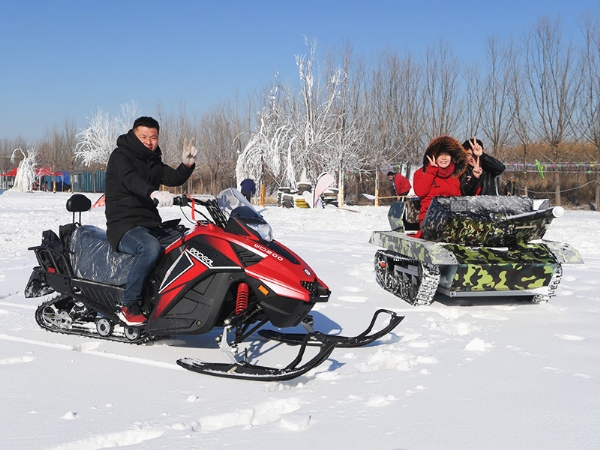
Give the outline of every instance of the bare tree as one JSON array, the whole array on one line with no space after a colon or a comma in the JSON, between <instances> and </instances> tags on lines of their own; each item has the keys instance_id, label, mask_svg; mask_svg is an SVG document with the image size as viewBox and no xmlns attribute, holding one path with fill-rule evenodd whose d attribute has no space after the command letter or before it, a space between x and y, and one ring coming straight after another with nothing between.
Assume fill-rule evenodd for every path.
<instances>
[{"instance_id":1,"label":"bare tree","mask_svg":"<svg viewBox=\"0 0 600 450\"><path fill-rule=\"evenodd\" d=\"M484 86L483 73L479 64L474 64L465 68L464 72L465 86L465 107L462 121L464 130L463 135L469 137L480 135L483 127L483 117L487 99L487 93Z\"/></svg>"},{"instance_id":2,"label":"bare tree","mask_svg":"<svg viewBox=\"0 0 600 450\"><path fill-rule=\"evenodd\" d=\"M524 66L520 65L518 59L514 59L511 68L509 83L509 89L511 97L512 111L513 120L512 123L512 129L517 141L523 148L523 156L522 163L526 163L528 148L531 143L531 132L532 128L531 121L532 116L531 111L530 90L528 88L528 78Z\"/></svg>"},{"instance_id":3,"label":"bare tree","mask_svg":"<svg viewBox=\"0 0 600 450\"><path fill-rule=\"evenodd\" d=\"M210 191L215 195L226 187L236 186L235 171L237 152L237 141L240 128L239 119L232 103L221 103L209 112L203 115L196 130L198 138L197 145L200 153L199 166L210 179Z\"/></svg>"},{"instance_id":4,"label":"bare tree","mask_svg":"<svg viewBox=\"0 0 600 450\"><path fill-rule=\"evenodd\" d=\"M563 141L574 137L574 129L572 121L580 95L581 77L577 70L577 63L572 44L563 42L559 20L542 19L526 38L526 73L533 102L534 119L531 124L536 137L550 146L553 154L545 156L555 163L559 157L559 146Z\"/></svg>"},{"instance_id":5,"label":"bare tree","mask_svg":"<svg viewBox=\"0 0 600 450\"><path fill-rule=\"evenodd\" d=\"M425 86L425 117L429 118L425 125L426 135L430 138L444 134L455 134L458 130L463 114L464 104L462 98L459 81L460 65L457 58L452 55L447 45L440 43L437 49L428 48L427 52L424 78Z\"/></svg>"},{"instance_id":6,"label":"bare tree","mask_svg":"<svg viewBox=\"0 0 600 450\"><path fill-rule=\"evenodd\" d=\"M511 137L512 123L514 119L514 110L511 104L512 97L510 87L510 81L511 71L514 64L514 52L511 45L505 48L501 47L496 38L492 37L488 39L487 62L487 75L484 90L485 94L483 103L482 114L483 133L489 142L492 152L498 159L502 157L501 151L509 144Z\"/></svg>"},{"instance_id":7,"label":"bare tree","mask_svg":"<svg viewBox=\"0 0 600 450\"><path fill-rule=\"evenodd\" d=\"M600 29L597 17L587 15L585 18L583 30L584 34L584 43L582 59L582 93L579 111L580 118L579 125L579 129L584 141L592 144L597 152L594 156L590 155L596 163L600 158Z\"/></svg>"},{"instance_id":8,"label":"bare tree","mask_svg":"<svg viewBox=\"0 0 600 450\"><path fill-rule=\"evenodd\" d=\"M56 127L51 131L47 131L38 146L38 158L54 170L65 170L72 171L75 167L75 162L73 156L73 152L77 144L77 135L75 123L72 121L65 121L63 130L60 130Z\"/></svg>"},{"instance_id":9,"label":"bare tree","mask_svg":"<svg viewBox=\"0 0 600 450\"><path fill-rule=\"evenodd\" d=\"M573 120L580 94L581 82L581 74L577 72L577 64L571 43L563 43L560 24L560 20L553 21L542 19L532 33L527 37L526 52L526 63L534 110L537 116L532 122L534 132L541 141L549 145L551 154L543 156L553 162L558 162L560 158L560 145L566 140L574 137L574 125ZM555 171L555 190L556 204L560 205L560 179L559 172Z\"/></svg>"},{"instance_id":10,"label":"bare tree","mask_svg":"<svg viewBox=\"0 0 600 450\"><path fill-rule=\"evenodd\" d=\"M424 101L423 66L418 63L409 55L405 59L401 59L396 53L388 51L382 54L379 65L373 74L369 100L369 108L372 112L373 117L371 130L373 151L372 156L378 165L385 160L392 162L418 162L422 156L423 144L427 139L424 132L425 123L424 110Z\"/></svg>"}]
</instances>

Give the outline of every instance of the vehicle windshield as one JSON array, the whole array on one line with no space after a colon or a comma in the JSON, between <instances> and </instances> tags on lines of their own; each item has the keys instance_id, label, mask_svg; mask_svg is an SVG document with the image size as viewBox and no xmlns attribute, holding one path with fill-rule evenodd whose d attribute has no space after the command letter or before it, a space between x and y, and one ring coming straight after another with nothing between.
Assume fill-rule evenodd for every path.
<instances>
[{"instance_id":1,"label":"vehicle windshield","mask_svg":"<svg viewBox=\"0 0 600 450\"><path fill-rule=\"evenodd\" d=\"M268 241L272 241L272 230L270 226L266 221L254 208L238 190L232 188L228 188L219 193L217 197L217 204L227 219L233 217L243 222L256 231L261 238Z\"/></svg>"}]
</instances>

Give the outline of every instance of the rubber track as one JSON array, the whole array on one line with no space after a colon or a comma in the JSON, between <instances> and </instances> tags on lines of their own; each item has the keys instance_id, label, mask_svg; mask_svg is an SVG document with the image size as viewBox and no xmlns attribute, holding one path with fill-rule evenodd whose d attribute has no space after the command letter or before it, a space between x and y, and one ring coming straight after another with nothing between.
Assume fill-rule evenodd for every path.
<instances>
[{"instance_id":1,"label":"rubber track","mask_svg":"<svg viewBox=\"0 0 600 450\"><path fill-rule=\"evenodd\" d=\"M35 315L36 321L41 328L47 331L56 333L81 336L89 338L140 345L160 338L153 336L143 331L137 339L131 340L126 337L112 334L109 336L102 336L95 331L95 328L91 328L82 325L90 322L80 322L69 315L73 321L70 328L50 327L42 320L42 312L44 308L60 301L68 301L68 299L75 302L70 296L60 295L41 304L37 309Z\"/></svg>"},{"instance_id":2,"label":"rubber track","mask_svg":"<svg viewBox=\"0 0 600 450\"><path fill-rule=\"evenodd\" d=\"M436 266L428 266L415 259L406 257L391 251L385 251L379 250L375 256L375 270L379 281L383 288L413 305L430 305L436 293L440 278L439 268ZM419 266L421 274L418 278L417 296L403 295L402 291L410 292L411 286L399 277L395 271L388 270L389 266L394 266L389 262L405 262L410 264ZM381 260L380 256L384 256L387 267L383 268L377 263ZM390 277L392 278L397 289L390 288L390 284L385 280Z\"/></svg>"}]
</instances>

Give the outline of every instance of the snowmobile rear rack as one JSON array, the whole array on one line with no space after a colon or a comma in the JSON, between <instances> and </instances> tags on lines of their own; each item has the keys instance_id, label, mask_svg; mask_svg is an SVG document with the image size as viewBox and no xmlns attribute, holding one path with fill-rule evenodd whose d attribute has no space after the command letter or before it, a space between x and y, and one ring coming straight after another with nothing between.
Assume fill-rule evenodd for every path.
<instances>
[{"instance_id":1,"label":"snowmobile rear rack","mask_svg":"<svg viewBox=\"0 0 600 450\"><path fill-rule=\"evenodd\" d=\"M308 345L319 345L323 338L335 342L337 347L348 348L360 347L371 343L385 335L394 329L404 318L404 316L398 316L395 312L384 309L380 309L375 312L370 324L364 332L352 337L325 334L320 332L311 332L307 334L297 333L284 333L273 330L261 330L257 333L265 338L290 344L303 344L306 340ZM390 323L380 331L370 334L378 317L381 313L390 314ZM310 331L312 331L312 325L306 321L303 321L303 325Z\"/></svg>"}]
</instances>

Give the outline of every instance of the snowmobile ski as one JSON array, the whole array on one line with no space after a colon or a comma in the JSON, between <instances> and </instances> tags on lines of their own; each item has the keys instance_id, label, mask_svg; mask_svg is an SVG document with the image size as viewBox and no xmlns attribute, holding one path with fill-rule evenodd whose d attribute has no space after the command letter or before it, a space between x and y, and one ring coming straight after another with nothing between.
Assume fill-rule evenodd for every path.
<instances>
[{"instance_id":1,"label":"snowmobile ski","mask_svg":"<svg viewBox=\"0 0 600 450\"><path fill-rule=\"evenodd\" d=\"M318 366L328 358L336 346L337 342L328 339L325 335L315 336L310 334L306 334L301 342L294 342L301 345L297 356L287 367L280 369L252 364L247 361L228 363L212 363L193 358L183 358L177 361L177 364L186 369L203 374L228 378L261 381L284 381L294 379L301 375ZM318 353L311 359L299 367L306 348L309 343L313 345L319 344L321 347Z\"/></svg>"},{"instance_id":2,"label":"snowmobile ski","mask_svg":"<svg viewBox=\"0 0 600 450\"><path fill-rule=\"evenodd\" d=\"M319 332L312 331L312 324L308 321L303 321L303 325L313 332L308 334L298 333L284 333L273 330L261 330L257 333L265 338L291 344L301 344L308 338L307 345L319 345L321 337L325 337L329 340L335 342L337 347L347 348L360 347L371 343L377 340L391 331L404 319L404 316L398 316L395 312L384 309L380 309L375 312L370 324L364 332L352 337L348 337L336 335L330 335ZM379 315L384 313L390 315L390 323L380 331L370 334Z\"/></svg>"}]
</instances>

